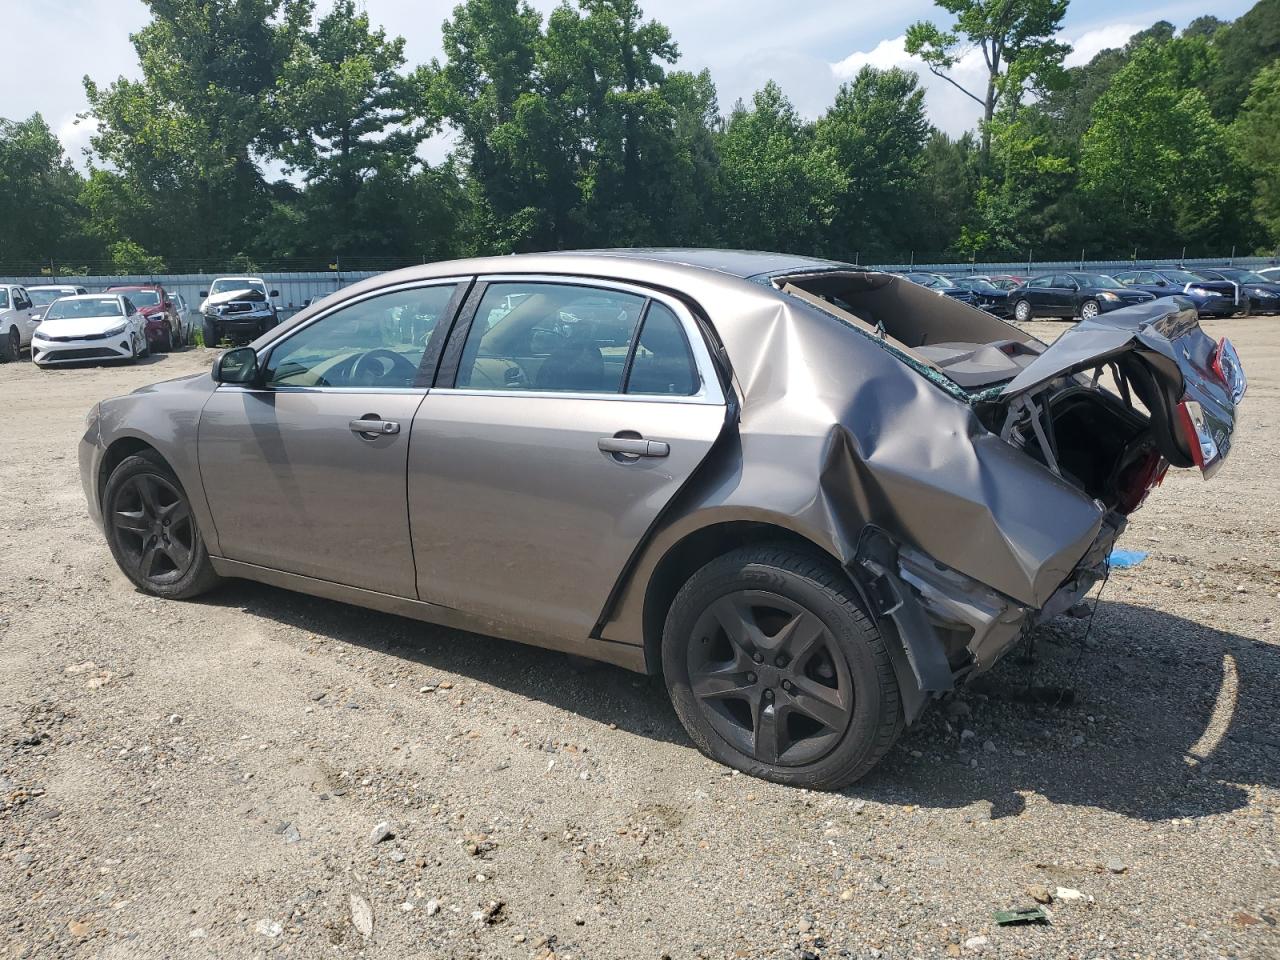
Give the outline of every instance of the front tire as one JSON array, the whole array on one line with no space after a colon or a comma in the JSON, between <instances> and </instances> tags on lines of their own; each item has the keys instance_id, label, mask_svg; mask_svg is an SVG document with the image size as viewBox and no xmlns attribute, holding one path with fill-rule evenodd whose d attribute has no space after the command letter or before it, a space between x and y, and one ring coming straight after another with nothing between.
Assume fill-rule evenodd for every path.
<instances>
[{"instance_id":1,"label":"front tire","mask_svg":"<svg viewBox=\"0 0 1280 960\"><path fill-rule=\"evenodd\" d=\"M674 707L692 740L705 755L731 767L774 782L817 789L836 789L863 777L893 745L904 726L899 690L884 639L861 608L847 576L825 556L778 545L738 549L702 567L679 591L666 620L662 643L664 675Z\"/></svg>"},{"instance_id":2,"label":"front tire","mask_svg":"<svg viewBox=\"0 0 1280 960\"><path fill-rule=\"evenodd\" d=\"M1013 313L1015 319L1019 322L1030 322L1033 318L1031 307L1028 301L1024 300L1020 300L1015 303Z\"/></svg>"},{"instance_id":3,"label":"front tire","mask_svg":"<svg viewBox=\"0 0 1280 960\"><path fill-rule=\"evenodd\" d=\"M213 569L201 534L191 510L190 502L178 478L157 453L145 451L123 460L112 472L106 483L102 500L104 526L110 550L121 570L141 591L169 599L186 599L200 595L217 586L221 579Z\"/></svg>"},{"instance_id":4,"label":"front tire","mask_svg":"<svg viewBox=\"0 0 1280 960\"><path fill-rule=\"evenodd\" d=\"M16 327L11 327L0 346L0 362L19 360L21 351L21 335Z\"/></svg>"},{"instance_id":5,"label":"front tire","mask_svg":"<svg viewBox=\"0 0 1280 960\"><path fill-rule=\"evenodd\" d=\"M220 339L216 325L204 320L202 327L204 345L207 349L216 347Z\"/></svg>"},{"instance_id":6,"label":"front tire","mask_svg":"<svg viewBox=\"0 0 1280 960\"><path fill-rule=\"evenodd\" d=\"M1080 320L1091 320L1096 318L1101 311L1097 301L1091 299L1086 301L1081 305L1080 312Z\"/></svg>"},{"instance_id":7,"label":"front tire","mask_svg":"<svg viewBox=\"0 0 1280 960\"><path fill-rule=\"evenodd\" d=\"M157 342L154 352L161 353L169 353L173 348L173 337L170 329L166 327L161 338Z\"/></svg>"}]
</instances>

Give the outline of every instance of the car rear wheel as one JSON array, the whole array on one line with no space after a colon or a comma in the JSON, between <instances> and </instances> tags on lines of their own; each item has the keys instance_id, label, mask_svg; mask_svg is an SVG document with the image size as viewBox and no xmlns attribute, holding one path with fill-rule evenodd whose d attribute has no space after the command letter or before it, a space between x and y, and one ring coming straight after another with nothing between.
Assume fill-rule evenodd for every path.
<instances>
[{"instance_id":1,"label":"car rear wheel","mask_svg":"<svg viewBox=\"0 0 1280 960\"><path fill-rule=\"evenodd\" d=\"M1081 306L1080 311L1080 318L1083 320L1090 320L1096 318L1100 312L1099 304L1094 300L1090 299L1085 301Z\"/></svg>"},{"instance_id":2,"label":"car rear wheel","mask_svg":"<svg viewBox=\"0 0 1280 960\"><path fill-rule=\"evenodd\" d=\"M836 789L865 775L893 745L904 726L899 691L884 639L862 610L846 575L826 557L781 546L742 547L704 566L680 589L666 620L662 647L665 680L678 715L697 747L710 758L752 775L781 783L820 789Z\"/></svg>"},{"instance_id":3,"label":"car rear wheel","mask_svg":"<svg viewBox=\"0 0 1280 960\"><path fill-rule=\"evenodd\" d=\"M142 591L166 598L184 599L204 593L216 586L222 579L214 571L187 496L177 477L157 454L144 451L121 462L112 472L106 484L102 500L104 524L110 549L122 572Z\"/></svg>"},{"instance_id":4,"label":"car rear wheel","mask_svg":"<svg viewBox=\"0 0 1280 960\"><path fill-rule=\"evenodd\" d=\"M1028 301L1024 300L1020 300L1015 303L1013 313L1016 320L1020 322L1029 322L1032 318L1032 314L1031 307Z\"/></svg>"}]
</instances>

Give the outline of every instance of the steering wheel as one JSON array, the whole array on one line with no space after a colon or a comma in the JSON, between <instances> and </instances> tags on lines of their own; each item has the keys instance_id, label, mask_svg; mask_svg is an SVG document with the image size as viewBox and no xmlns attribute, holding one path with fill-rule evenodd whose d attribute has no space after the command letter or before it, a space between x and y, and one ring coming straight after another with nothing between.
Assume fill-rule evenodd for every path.
<instances>
[{"instance_id":1,"label":"steering wheel","mask_svg":"<svg viewBox=\"0 0 1280 960\"><path fill-rule=\"evenodd\" d=\"M351 378L354 382L369 385L380 385L388 381L396 381L398 385L411 385L417 373L417 366L400 354L386 348L378 348L363 354L356 361L351 372Z\"/></svg>"}]
</instances>

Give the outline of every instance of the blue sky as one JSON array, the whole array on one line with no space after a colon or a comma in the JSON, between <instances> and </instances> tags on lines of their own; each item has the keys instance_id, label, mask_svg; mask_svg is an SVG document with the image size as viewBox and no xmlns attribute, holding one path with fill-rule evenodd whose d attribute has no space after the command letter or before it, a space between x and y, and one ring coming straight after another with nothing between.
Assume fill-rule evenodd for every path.
<instances>
[{"instance_id":1,"label":"blue sky","mask_svg":"<svg viewBox=\"0 0 1280 960\"><path fill-rule=\"evenodd\" d=\"M902 36L908 23L925 17L945 22L945 13L926 0L872 3L843 0L812 0L804 5L775 0L647 0L645 13L669 25L681 51L683 69L711 69L724 110L771 79L777 79L804 115L815 116L829 103L839 83L863 65L918 67L902 51ZM139 0L7 0L5 22L11 45L0 61L0 117L23 118L39 110L77 158L90 132L74 118L86 108L80 78L87 73L100 82L139 72L128 35L147 21L146 6ZM1121 44L1131 33L1163 18L1181 26L1207 11L1229 20L1251 7L1251 0L1194 0L1160 4L1135 0L1072 0L1062 35L1078 49L1069 62L1083 62L1100 49ZM425 62L440 54L440 23L451 13L455 0L363 0L372 19L406 38L410 63ZM954 89L921 71L927 90L927 105L932 123L954 135L974 126L978 107ZM425 153L436 160L449 148L447 136L430 142ZM977 79L981 70L973 63L963 64L959 77ZM558 0L531 0L536 8L548 13Z\"/></svg>"}]
</instances>

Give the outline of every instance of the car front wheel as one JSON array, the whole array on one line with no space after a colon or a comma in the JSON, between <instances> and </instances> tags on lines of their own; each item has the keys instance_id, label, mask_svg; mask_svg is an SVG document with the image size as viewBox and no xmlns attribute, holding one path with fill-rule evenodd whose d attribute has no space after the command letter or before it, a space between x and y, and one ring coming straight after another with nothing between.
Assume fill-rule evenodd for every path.
<instances>
[{"instance_id":1,"label":"car front wheel","mask_svg":"<svg viewBox=\"0 0 1280 960\"><path fill-rule=\"evenodd\" d=\"M110 549L121 570L143 592L171 599L185 599L207 592L221 581L214 571L187 496L178 478L156 453L144 452L126 458L113 470L105 486L102 503L104 524Z\"/></svg>"},{"instance_id":2,"label":"car front wheel","mask_svg":"<svg viewBox=\"0 0 1280 960\"><path fill-rule=\"evenodd\" d=\"M1087 300L1081 305L1080 312L1080 318L1083 320L1090 320L1096 318L1100 312L1100 307L1096 300Z\"/></svg>"},{"instance_id":3,"label":"car front wheel","mask_svg":"<svg viewBox=\"0 0 1280 960\"><path fill-rule=\"evenodd\" d=\"M861 608L846 575L826 557L781 546L742 547L702 567L679 591L665 623L662 645L665 678L675 709L693 741L704 754L735 769L776 782L818 789L835 789L862 777L888 752L904 727L899 691L884 639Z\"/></svg>"},{"instance_id":4,"label":"car front wheel","mask_svg":"<svg viewBox=\"0 0 1280 960\"><path fill-rule=\"evenodd\" d=\"M1032 311L1029 302L1025 300L1018 300L1014 307L1014 316L1017 321L1022 322L1029 322L1032 318Z\"/></svg>"},{"instance_id":5,"label":"car front wheel","mask_svg":"<svg viewBox=\"0 0 1280 960\"><path fill-rule=\"evenodd\" d=\"M216 347L221 338L218 332L216 325L204 320L202 327L204 346L208 348Z\"/></svg>"}]
</instances>

